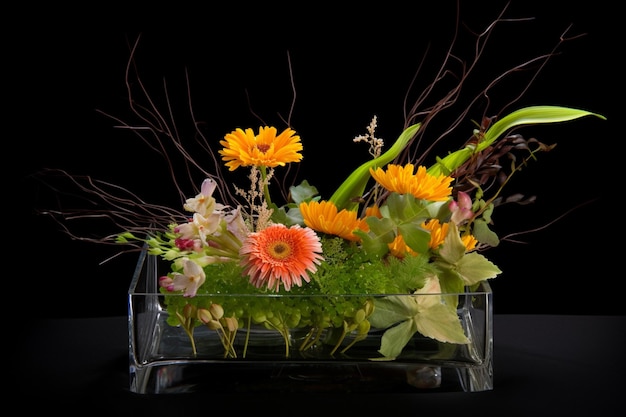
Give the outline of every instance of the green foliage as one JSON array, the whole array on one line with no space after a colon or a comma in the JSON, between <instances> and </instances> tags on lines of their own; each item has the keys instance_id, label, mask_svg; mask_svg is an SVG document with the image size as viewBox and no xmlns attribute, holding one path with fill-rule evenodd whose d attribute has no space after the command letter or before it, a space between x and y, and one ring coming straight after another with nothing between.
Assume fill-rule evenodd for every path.
<instances>
[{"instance_id":1,"label":"green foliage","mask_svg":"<svg viewBox=\"0 0 626 417\"><path fill-rule=\"evenodd\" d=\"M440 302L440 296L435 293L424 293L411 296L402 295L398 296L391 296L375 300L375 309L370 319L371 325L378 328L387 329L383 335L379 352L386 358L393 359L400 355L403 349L416 332L443 342L464 344L469 342L459 321L456 311L456 305L451 306Z\"/></svg>"},{"instance_id":2,"label":"green foliage","mask_svg":"<svg viewBox=\"0 0 626 417\"><path fill-rule=\"evenodd\" d=\"M532 106L517 110L507 115L492 125L483 135L477 145L468 145L464 148L450 154L443 158L438 158L437 163L432 166L428 169L428 173L432 175L438 175L443 174L448 175L470 158L472 154L479 152L490 146L500 137L509 130L517 126L526 125L554 123L568 121L587 116L594 116L606 120L604 116L595 113L573 108L554 106Z\"/></svg>"}]
</instances>

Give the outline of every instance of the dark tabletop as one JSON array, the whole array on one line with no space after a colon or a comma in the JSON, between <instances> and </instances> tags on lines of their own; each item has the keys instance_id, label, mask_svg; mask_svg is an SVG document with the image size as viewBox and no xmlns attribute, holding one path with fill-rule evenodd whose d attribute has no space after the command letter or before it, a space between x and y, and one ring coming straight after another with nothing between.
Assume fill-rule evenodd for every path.
<instances>
[{"instance_id":1,"label":"dark tabletop","mask_svg":"<svg viewBox=\"0 0 626 417\"><path fill-rule=\"evenodd\" d=\"M10 392L16 387L15 403L20 406L20 414L60 411L66 415L83 415L188 416L240 415L247 413L258 415L321 416L387 416L404 414L410 416L571 416L586 415L594 417L621 416L626 402L626 365L626 316L512 315L494 315L494 390L474 393L425 391L413 394L398 394L362 395L346 393L250 394L188 394L140 395L129 392L127 322L125 317L40 320L18 334L17 351L5 356L13 376L9 378Z\"/></svg>"}]
</instances>

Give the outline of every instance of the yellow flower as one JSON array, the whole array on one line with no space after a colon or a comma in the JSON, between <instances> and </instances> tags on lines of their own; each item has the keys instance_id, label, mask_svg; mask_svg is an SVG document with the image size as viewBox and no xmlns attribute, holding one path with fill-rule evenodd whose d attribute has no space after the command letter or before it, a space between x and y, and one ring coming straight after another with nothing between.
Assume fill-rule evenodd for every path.
<instances>
[{"instance_id":1,"label":"yellow flower","mask_svg":"<svg viewBox=\"0 0 626 417\"><path fill-rule=\"evenodd\" d=\"M241 264L244 268L244 274L249 276L250 282L258 288L266 285L268 289L278 291L281 283L288 292L293 285L302 286L302 279L308 283L310 279L307 271L314 273L323 259L321 254L322 248L318 237L313 230L295 225L289 228L282 224L275 224L258 232L252 233L246 239L240 251L242 259Z\"/></svg>"},{"instance_id":2,"label":"yellow flower","mask_svg":"<svg viewBox=\"0 0 626 417\"><path fill-rule=\"evenodd\" d=\"M351 241L357 241L361 239L357 236L352 232L357 229L367 231L370 229L364 219L357 219L357 211L345 210L338 211L336 206L332 202L326 201L317 202L312 200L311 202L304 202L299 205L299 208L304 220L305 224L312 229L326 234L335 235Z\"/></svg>"},{"instance_id":3,"label":"yellow flower","mask_svg":"<svg viewBox=\"0 0 626 417\"><path fill-rule=\"evenodd\" d=\"M448 223L441 224L438 219L432 219L420 225L430 232L430 236L429 246L431 249L435 249L439 247L443 243L446 236L448 232L449 227Z\"/></svg>"},{"instance_id":4,"label":"yellow flower","mask_svg":"<svg viewBox=\"0 0 626 417\"><path fill-rule=\"evenodd\" d=\"M389 250L391 255L398 258L404 258L407 254L415 256L417 253L407 246L402 236L401 235L397 235L392 242L388 244Z\"/></svg>"},{"instance_id":5,"label":"yellow flower","mask_svg":"<svg viewBox=\"0 0 626 417\"><path fill-rule=\"evenodd\" d=\"M365 209L365 217L369 217L371 216L379 218L382 218L382 215L380 209L377 205L373 205L375 206L370 206Z\"/></svg>"},{"instance_id":6,"label":"yellow flower","mask_svg":"<svg viewBox=\"0 0 626 417\"><path fill-rule=\"evenodd\" d=\"M430 231L431 237L429 244L430 249L436 249L443 243L445 238L449 231L449 223L445 223L441 224L438 219L432 219L427 222L423 223L422 227ZM476 246L478 242L474 236L470 234L467 234L460 237L467 251L473 250Z\"/></svg>"},{"instance_id":7,"label":"yellow flower","mask_svg":"<svg viewBox=\"0 0 626 417\"><path fill-rule=\"evenodd\" d=\"M273 127L259 127L259 134L255 135L252 129L248 128L244 131L240 127L226 135L220 143L225 148L219 151L227 167L232 171L241 166L260 166L271 167L282 166L291 162L299 162L302 158L300 152L303 148L299 137L294 130L287 128L277 136L277 129Z\"/></svg>"},{"instance_id":8,"label":"yellow flower","mask_svg":"<svg viewBox=\"0 0 626 417\"><path fill-rule=\"evenodd\" d=\"M427 173L427 168L420 165L414 175L414 164L408 164L401 166L393 164L389 164L385 172L381 167L375 170L370 168L370 173L375 180L382 186L389 191L401 194L411 194L416 198L431 201L447 201L451 195L452 190L451 183L454 178L443 175L434 176Z\"/></svg>"},{"instance_id":9,"label":"yellow flower","mask_svg":"<svg viewBox=\"0 0 626 417\"><path fill-rule=\"evenodd\" d=\"M461 236L461 239L466 248L466 251L470 251L474 249L476 246L478 242L476 238L472 235L468 234L466 235Z\"/></svg>"}]
</instances>

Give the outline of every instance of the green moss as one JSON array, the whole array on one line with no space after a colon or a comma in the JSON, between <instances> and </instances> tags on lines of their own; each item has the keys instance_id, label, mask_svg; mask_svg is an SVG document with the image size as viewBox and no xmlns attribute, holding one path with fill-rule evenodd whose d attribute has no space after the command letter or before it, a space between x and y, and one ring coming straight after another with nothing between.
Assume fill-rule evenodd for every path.
<instances>
[{"instance_id":1,"label":"green moss","mask_svg":"<svg viewBox=\"0 0 626 417\"><path fill-rule=\"evenodd\" d=\"M176 311L181 311L188 302L198 308L208 308L213 303L220 304L224 310L224 317L237 317L241 327L245 327L249 319L256 324L288 328L314 328L343 327L344 320L350 322L357 312L361 310L371 295L382 294L406 293L422 287L426 275L434 269L425 257L418 256L399 259L391 257L383 261L367 258L357 245L342 239L333 237L322 237L324 260L310 277L310 283L304 282L301 287L294 286L288 292L283 289L276 293L264 288L257 288L250 284L248 277L243 275L243 268L236 262L218 263L205 266L206 282L198 289L197 296L191 298L170 294L163 290L170 315L169 324L178 325ZM262 297L258 295L281 295L281 297Z\"/></svg>"}]
</instances>

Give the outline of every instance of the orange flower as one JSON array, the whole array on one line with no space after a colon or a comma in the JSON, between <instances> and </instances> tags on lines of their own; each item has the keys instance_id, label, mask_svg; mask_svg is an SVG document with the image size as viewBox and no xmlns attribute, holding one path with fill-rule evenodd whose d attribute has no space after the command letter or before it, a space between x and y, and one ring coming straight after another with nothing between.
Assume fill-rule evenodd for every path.
<instances>
[{"instance_id":1,"label":"orange flower","mask_svg":"<svg viewBox=\"0 0 626 417\"><path fill-rule=\"evenodd\" d=\"M253 130L249 128L244 131L240 128L226 135L220 143L225 148L219 152L231 172L240 166L261 166L270 167L283 166L287 163L300 161L303 156L299 153L303 148L300 138L293 129L287 128L277 137L277 129L273 127L260 127L258 136L254 134Z\"/></svg>"},{"instance_id":2,"label":"orange flower","mask_svg":"<svg viewBox=\"0 0 626 417\"><path fill-rule=\"evenodd\" d=\"M461 240L462 240L466 248L466 251L469 251L474 250L478 242L476 238L472 235L467 234L469 235L465 235L461 236Z\"/></svg>"},{"instance_id":3,"label":"orange flower","mask_svg":"<svg viewBox=\"0 0 626 417\"><path fill-rule=\"evenodd\" d=\"M355 241L361 240L358 236L354 235L353 231L357 229L367 231L370 229L364 219L357 219L357 212L345 209L338 211L336 206L332 202L326 201L317 202L313 201L310 202L304 202L298 205L306 225L314 230L327 234L338 236L348 240Z\"/></svg>"},{"instance_id":4,"label":"orange flower","mask_svg":"<svg viewBox=\"0 0 626 417\"><path fill-rule=\"evenodd\" d=\"M380 209L377 205L375 205L373 206L367 207L365 211L365 216L367 217L371 216L379 218L382 218L382 215Z\"/></svg>"},{"instance_id":5,"label":"orange flower","mask_svg":"<svg viewBox=\"0 0 626 417\"><path fill-rule=\"evenodd\" d=\"M436 249L442 245L449 229L449 224L447 223L441 224L438 219L431 219L426 222L422 223L421 227L430 232L429 248ZM402 236L398 234L393 242L388 245L392 254L397 257L401 258L409 254L415 255L417 253L407 246Z\"/></svg>"},{"instance_id":6,"label":"orange flower","mask_svg":"<svg viewBox=\"0 0 626 417\"><path fill-rule=\"evenodd\" d=\"M431 249L435 249L439 247L443 243L445 238L448 233L449 229L449 223L440 224L440 222L436 219L431 219L426 223L422 224L422 227L430 231L431 235L429 246ZM466 248L466 251L470 251L474 249L478 242L476 238L472 235L468 235L461 236L461 240Z\"/></svg>"},{"instance_id":7,"label":"orange flower","mask_svg":"<svg viewBox=\"0 0 626 417\"><path fill-rule=\"evenodd\" d=\"M244 273L250 277L250 282L258 288L265 285L271 290L278 291L282 282L286 291L290 290L293 285L302 286L302 279L309 283L310 279L307 271L314 273L323 259L321 255L322 249L319 239L313 230L295 225L289 228L282 224L274 224L258 232L251 233L244 242L240 251L242 259L241 264L244 268Z\"/></svg>"},{"instance_id":8,"label":"orange flower","mask_svg":"<svg viewBox=\"0 0 626 417\"><path fill-rule=\"evenodd\" d=\"M370 168L370 173L375 180L382 186L389 191L401 194L411 194L416 198L431 201L445 201L449 199L452 191L451 183L454 178L444 175L434 176L427 173L427 168L420 165L414 175L414 164L408 164L404 166L389 164L386 171L380 168L374 169Z\"/></svg>"},{"instance_id":9,"label":"orange flower","mask_svg":"<svg viewBox=\"0 0 626 417\"><path fill-rule=\"evenodd\" d=\"M403 258L407 255L417 255L417 252L413 251L411 248L406 245L406 243L401 235L397 235L392 242L388 244L389 249L391 254L392 255L398 258Z\"/></svg>"},{"instance_id":10,"label":"orange flower","mask_svg":"<svg viewBox=\"0 0 626 417\"><path fill-rule=\"evenodd\" d=\"M431 236L429 243L429 247L432 249L436 249L443 243L446 236L448 232L449 227L448 223L441 224L438 219L432 219L420 225L425 229L429 231Z\"/></svg>"}]
</instances>

